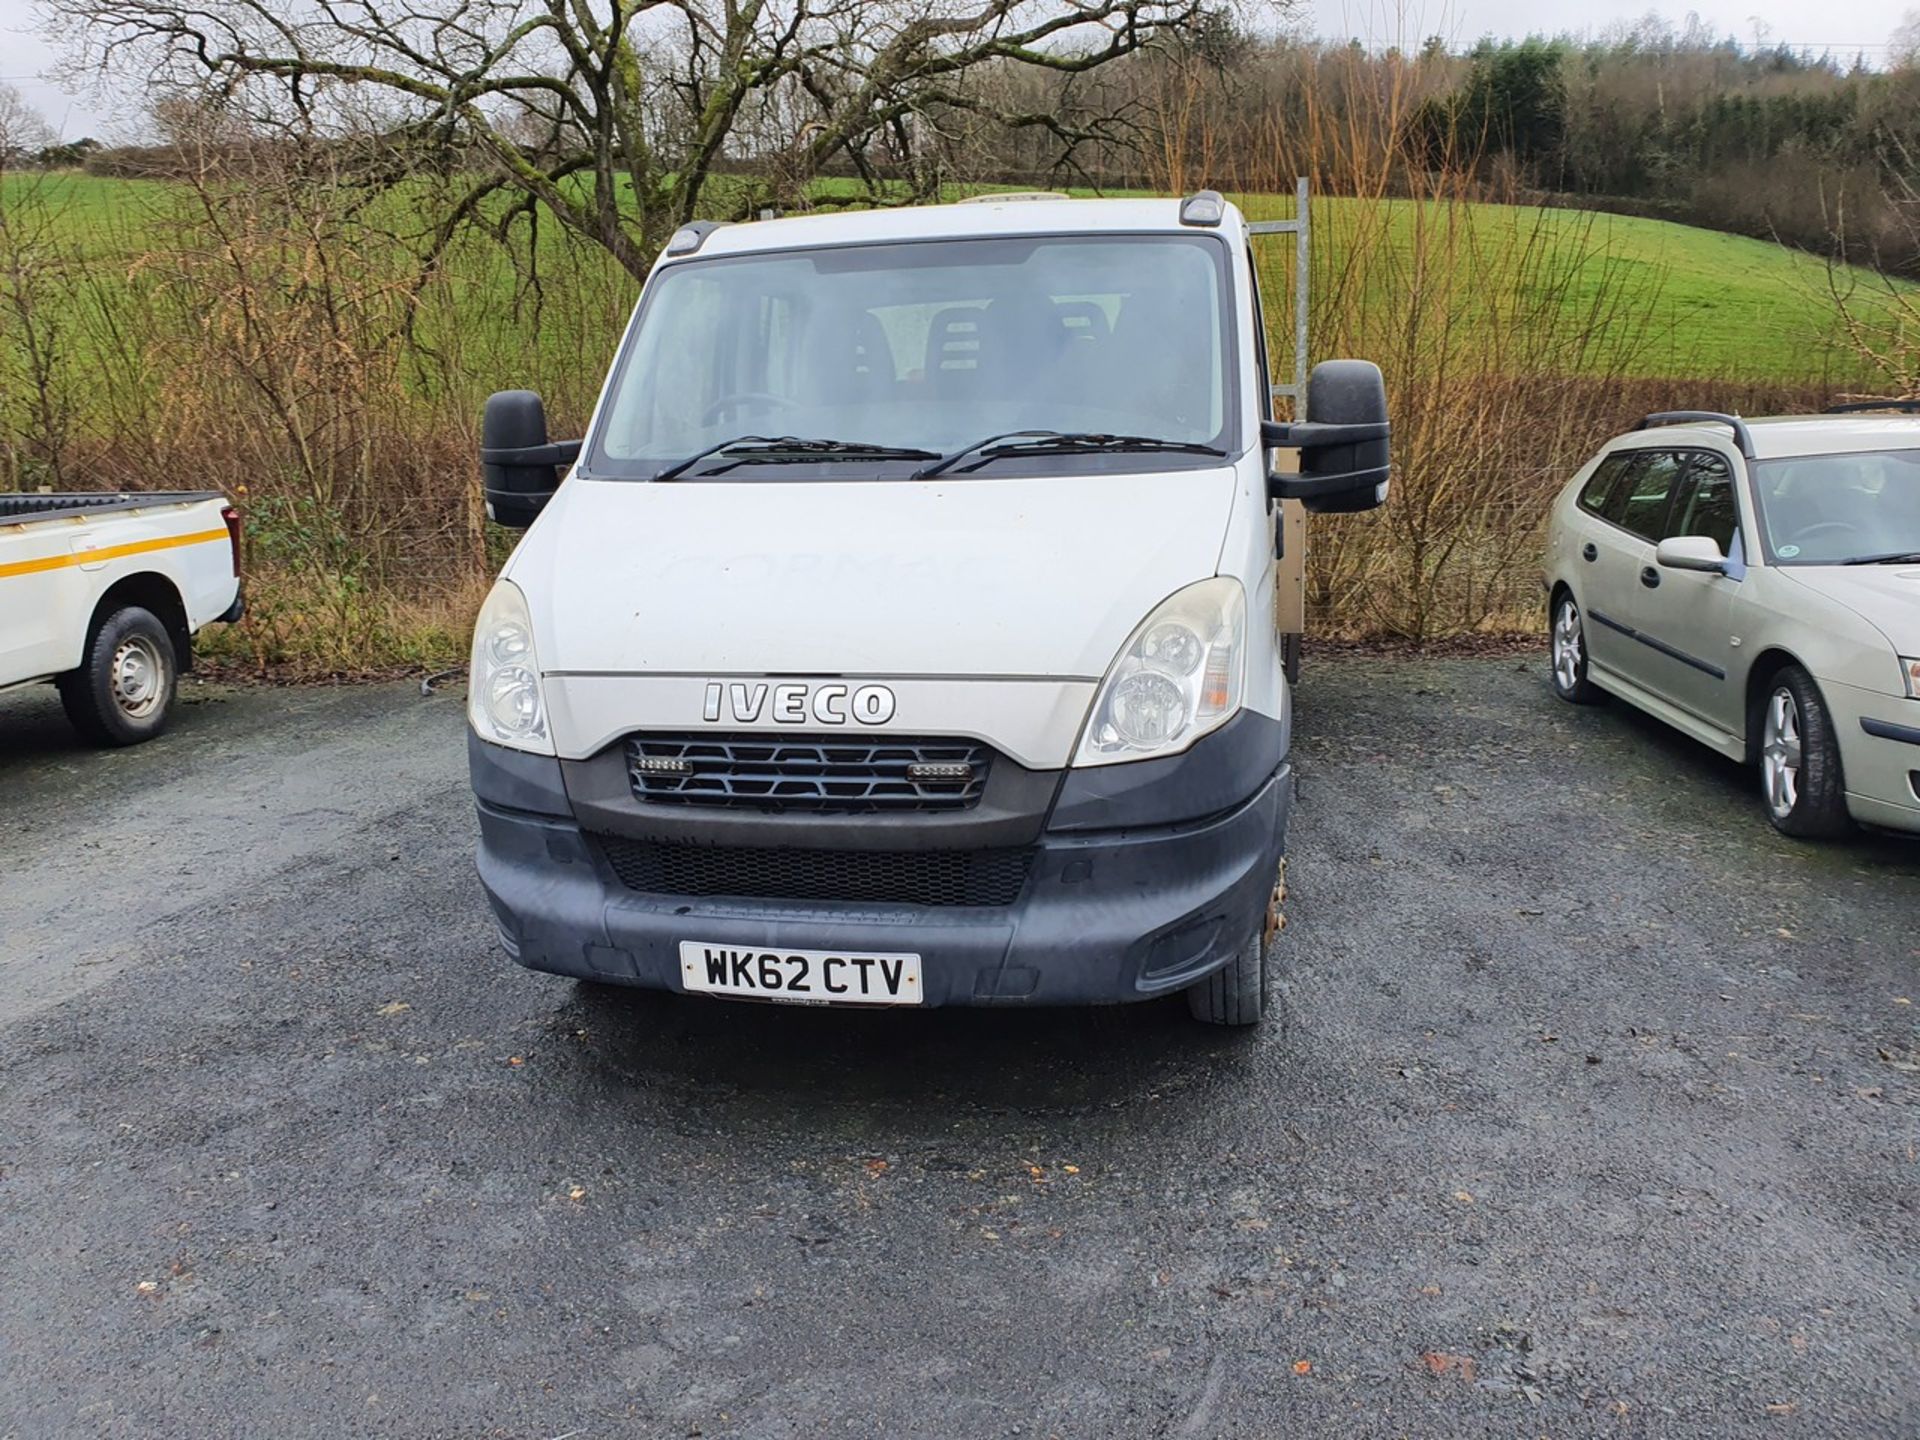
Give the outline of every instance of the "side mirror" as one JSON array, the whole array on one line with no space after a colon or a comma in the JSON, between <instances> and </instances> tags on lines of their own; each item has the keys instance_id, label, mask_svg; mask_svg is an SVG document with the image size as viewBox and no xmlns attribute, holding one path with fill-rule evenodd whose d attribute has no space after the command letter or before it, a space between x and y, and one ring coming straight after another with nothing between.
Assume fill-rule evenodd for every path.
<instances>
[{"instance_id":1,"label":"side mirror","mask_svg":"<svg viewBox=\"0 0 1920 1440\"><path fill-rule=\"evenodd\" d=\"M1678 570L1724 574L1727 566L1727 560L1716 540L1705 536L1679 536L1661 540L1657 545L1655 558L1658 566Z\"/></svg>"},{"instance_id":2,"label":"side mirror","mask_svg":"<svg viewBox=\"0 0 1920 1440\"><path fill-rule=\"evenodd\" d=\"M1269 475L1269 493L1275 500L1296 499L1309 511L1319 513L1350 513L1376 508L1387 500L1390 474L1390 431L1383 378L1378 367L1362 360L1330 360L1315 367L1309 379L1305 421L1297 423L1263 422L1262 443L1267 448L1299 447L1301 473Z\"/></svg>"},{"instance_id":3,"label":"side mirror","mask_svg":"<svg viewBox=\"0 0 1920 1440\"><path fill-rule=\"evenodd\" d=\"M523 390L497 392L488 398L483 413L480 458L488 517L503 525L521 529L531 525L560 484L559 467L574 462L582 445L580 441L549 442L542 401L535 392Z\"/></svg>"}]
</instances>

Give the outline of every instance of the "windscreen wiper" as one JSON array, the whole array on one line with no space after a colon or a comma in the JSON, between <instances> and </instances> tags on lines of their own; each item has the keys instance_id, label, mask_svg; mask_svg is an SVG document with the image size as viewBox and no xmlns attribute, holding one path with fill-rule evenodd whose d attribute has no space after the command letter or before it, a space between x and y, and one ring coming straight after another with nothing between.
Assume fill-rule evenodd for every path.
<instances>
[{"instance_id":1,"label":"windscreen wiper","mask_svg":"<svg viewBox=\"0 0 1920 1440\"><path fill-rule=\"evenodd\" d=\"M1920 562L1920 551L1903 551L1855 557L1841 562L1846 565L1894 564L1913 563Z\"/></svg>"},{"instance_id":2,"label":"windscreen wiper","mask_svg":"<svg viewBox=\"0 0 1920 1440\"><path fill-rule=\"evenodd\" d=\"M722 441L670 465L652 478L656 481L669 481L677 478L705 460L718 456L726 458L731 465L717 467L714 473L734 465L760 463L800 463L825 457L883 460L888 459L928 460L937 458L937 453L930 450L898 447L838 439L812 439L790 436L741 435Z\"/></svg>"},{"instance_id":3,"label":"windscreen wiper","mask_svg":"<svg viewBox=\"0 0 1920 1440\"><path fill-rule=\"evenodd\" d=\"M1003 457L1065 454L1147 452L1167 452L1201 454L1224 457L1228 452L1214 445L1158 437L1087 432L1063 432L1044 430L1024 430L993 435L951 452L916 471L913 478L926 479L941 475L972 455L980 457L969 470Z\"/></svg>"}]
</instances>

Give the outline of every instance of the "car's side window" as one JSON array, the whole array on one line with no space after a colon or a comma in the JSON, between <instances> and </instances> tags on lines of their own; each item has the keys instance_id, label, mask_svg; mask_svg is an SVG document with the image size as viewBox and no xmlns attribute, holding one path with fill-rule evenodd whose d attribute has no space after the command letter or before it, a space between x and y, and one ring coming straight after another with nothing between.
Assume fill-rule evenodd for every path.
<instances>
[{"instance_id":1,"label":"car's side window","mask_svg":"<svg viewBox=\"0 0 1920 1440\"><path fill-rule=\"evenodd\" d=\"M1622 468L1618 478L1608 494L1605 507L1600 513L1601 517L1616 525L1623 524L1626 504L1633 491L1637 477L1646 467L1649 452L1640 451L1621 456Z\"/></svg>"},{"instance_id":2,"label":"car's side window","mask_svg":"<svg viewBox=\"0 0 1920 1440\"><path fill-rule=\"evenodd\" d=\"M1605 517L1642 538L1652 540L1663 532L1671 498L1684 464L1684 455L1668 451L1649 451L1611 498Z\"/></svg>"},{"instance_id":3,"label":"car's side window","mask_svg":"<svg viewBox=\"0 0 1920 1440\"><path fill-rule=\"evenodd\" d=\"M1590 513L1604 516L1614 486L1635 456L1616 453L1603 459L1581 490L1578 501L1579 506Z\"/></svg>"},{"instance_id":4,"label":"car's side window","mask_svg":"<svg viewBox=\"0 0 1920 1440\"><path fill-rule=\"evenodd\" d=\"M1715 540L1723 554L1731 554L1738 527L1737 501L1729 465L1722 456L1700 453L1692 457L1685 483L1677 499L1663 537L1702 536Z\"/></svg>"}]
</instances>

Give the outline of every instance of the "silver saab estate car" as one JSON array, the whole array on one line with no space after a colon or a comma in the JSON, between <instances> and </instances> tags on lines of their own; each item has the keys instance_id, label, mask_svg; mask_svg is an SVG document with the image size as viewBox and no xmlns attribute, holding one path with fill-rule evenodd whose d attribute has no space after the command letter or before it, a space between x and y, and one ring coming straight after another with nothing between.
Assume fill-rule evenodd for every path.
<instances>
[{"instance_id":1,"label":"silver saab estate car","mask_svg":"<svg viewBox=\"0 0 1920 1440\"><path fill-rule=\"evenodd\" d=\"M1634 704L1730 758L1756 764L1767 812L1779 830L1794 836L1832 836L1857 823L1920 833L1920 402L1888 402L1816 416L1745 420L1704 411L1649 415L1637 431L1614 439L1564 488L1553 506L1544 570L1550 610L1552 687L1566 701L1589 704L1604 692Z\"/></svg>"}]
</instances>

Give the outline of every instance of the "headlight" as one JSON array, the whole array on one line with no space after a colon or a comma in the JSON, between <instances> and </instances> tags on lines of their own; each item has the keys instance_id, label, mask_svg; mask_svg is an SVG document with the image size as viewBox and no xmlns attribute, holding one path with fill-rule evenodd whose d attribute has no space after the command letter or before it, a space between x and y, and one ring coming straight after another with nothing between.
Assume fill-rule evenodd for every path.
<instances>
[{"instance_id":1,"label":"headlight","mask_svg":"<svg viewBox=\"0 0 1920 1440\"><path fill-rule=\"evenodd\" d=\"M1920 658L1902 656L1899 661L1906 688L1906 692L1909 698L1920 700Z\"/></svg>"},{"instance_id":2,"label":"headlight","mask_svg":"<svg viewBox=\"0 0 1920 1440\"><path fill-rule=\"evenodd\" d=\"M555 753L548 731L528 606L519 588L505 579L496 583L482 607L476 624L469 674L469 721L481 739L505 746L550 755Z\"/></svg>"},{"instance_id":3,"label":"headlight","mask_svg":"<svg viewBox=\"0 0 1920 1440\"><path fill-rule=\"evenodd\" d=\"M1075 766L1093 766L1179 753L1234 714L1242 704L1245 662L1245 594L1240 582L1224 575L1185 588L1162 603L1131 636L1099 688L1074 762Z\"/></svg>"}]
</instances>

